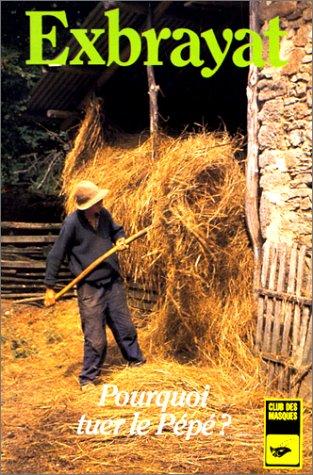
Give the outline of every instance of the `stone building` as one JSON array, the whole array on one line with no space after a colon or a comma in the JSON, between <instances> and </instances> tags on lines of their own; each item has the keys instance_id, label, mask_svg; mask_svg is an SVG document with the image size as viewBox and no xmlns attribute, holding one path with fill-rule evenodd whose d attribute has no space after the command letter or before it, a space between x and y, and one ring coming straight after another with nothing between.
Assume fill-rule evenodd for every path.
<instances>
[{"instance_id":1,"label":"stone building","mask_svg":"<svg viewBox=\"0 0 313 475\"><path fill-rule=\"evenodd\" d=\"M267 29L269 20L278 15L281 29L285 34L281 39L280 58L287 61L283 67L277 68L266 66L259 69L251 65L248 86L248 170L247 177L248 197L254 197L254 207L247 207L247 218L256 256L255 290L258 297L258 313L256 335L256 349L268 364L269 382L281 389L285 389L294 395L311 398L312 363L311 359L312 337L312 238L311 230L312 212L311 138L312 134L311 112L312 104L312 78L311 74L312 56L312 7L310 1L280 1L250 0L250 25L262 32Z\"/></svg>"},{"instance_id":2,"label":"stone building","mask_svg":"<svg viewBox=\"0 0 313 475\"><path fill-rule=\"evenodd\" d=\"M266 67L259 71L259 78L257 88L259 130L258 135L260 178L260 214L262 237L278 243L283 242L290 245L294 243L303 244L311 248L312 175L311 170L311 146L312 126L311 117L312 95L312 77L311 73L312 55L312 7L310 1L283 1L261 1L258 13L262 31L266 26L269 18L279 15L281 27L286 33L281 42L281 58L289 61L283 68Z\"/></svg>"}]
</instances>

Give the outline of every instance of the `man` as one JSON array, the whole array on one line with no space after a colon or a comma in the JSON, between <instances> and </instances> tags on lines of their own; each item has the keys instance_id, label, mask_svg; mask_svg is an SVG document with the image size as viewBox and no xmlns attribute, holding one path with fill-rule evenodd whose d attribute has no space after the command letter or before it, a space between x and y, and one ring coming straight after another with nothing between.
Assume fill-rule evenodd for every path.
<instances>
[{"instance_id":1,"label":"man","mask_svg":"<svg viewBox=\"0 0 313 475\"><path fill-rule=\"evenodd\" d=\"M120 274L119 265L117 255L113 254L89 274L77 287L78 300L82 329L84 336L84 351L83 366L80 378L81 389L85 391L97 383L106 354L107 347L105 327L107 323L113 334L123 356L130 365L144 364L145 360L138 344L136 330L132 322L126 299L126 295ZM76 276L82 272L89 264L116 244L120 251L128 247L125 243L125 234L123 228L114 222L109 212L102 206L102 202L109 190L99 188L90 181L81 181L74 189L74 198L77 210L69 215L64 221L60 234L48 255L45 279L45 284L47 288L45 296L45 305L49 306L55 304L55 296L54 287L56 283L59 269L64 258L68 258L71 271Z\"/></svg>"}]
</instances>

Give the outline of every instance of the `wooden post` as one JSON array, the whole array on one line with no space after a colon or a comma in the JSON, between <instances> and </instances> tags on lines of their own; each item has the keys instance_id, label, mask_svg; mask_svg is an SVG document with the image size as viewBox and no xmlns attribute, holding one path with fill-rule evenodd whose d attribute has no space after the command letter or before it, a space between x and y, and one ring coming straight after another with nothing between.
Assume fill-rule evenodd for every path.
<instances>
[{"instance_id":1,"label":"wooden post","mask_svg":"<svg viewBox=\"0 0 313 475\"><path fill-rule=\"evenodd\" d=\"M257 89L258 73L256 65L250 65L248 79L247 91L248 105L247 128L248 135L247 150L246 185L246 196L245 201L246 219L248 228L252 242L254 255L254 289L259 288L260 278L261 254L262 248L262 240L260 228L258 202L259 180L258 151L258 120L257 115L258 111L257 102ZM257 0L250 0L250 29L257 31L258 27L257 16Z\"/></svg>"},{"instance_id":2,"label":"wooden post","mask_svg":"<svg viewBox=\"0 0 313 475\"><path fill-rule=\"evenodd\" d=\"M154 70L153 66L147 65L147 74L149 90L148 89L149 99L150 121L150 132L152 147L152 151L151 156L153 160L157 158L158 150L158 102L157 102L159 87L156 83L155 79ZM152 28L152 13L151 4L149 1L147 24L148 29Z\"/></svg>"},{"instance_id":3,"label":"wooden post","mask_svg":"<svg viewBox=\"0 0 313 475\"><path fill-rule=\"evenodd\" d=\"M271 347L271 354L278 354L279 346L280 331L282 323L283 317L282 313L285 305L281 300L275 298L274 307L274 317L272 338ZM284 289L285 278L286 272L286 256L287 250L285 244L283 244L278 247L279 259L278 275L277 284L277 292L282 293ZM277 375L276 373L279 371L280 365L275 364L271 364L269 370L269 381L271 384Z\"/></svg>"},{"instance_id":4,"label":"wooden post","mask_svg":"<svg viewBox=\"0 0 313 475\"><path fill-rule=\"evenodd\" d=\"M275 299L267 299L267 305L265 319L265 326L263 340L263 352L270 352L271 346L271 341L273 325L273 321L274 307ZM269 290L274 290L276 285L276 271L278 259L278 251L277 246L272 245L271 248L270 262L269 275L269 279L268 286Z\"/></svg>"},{"instance_id":5,"label":"wooden post","mask_svg":"<svg viewBox=\"0 0 313 475\"><path fill-rule=\"evenodd\" d=\"M293 318L294 308L294 303L290 302L286 302L285 307L283 312L284 318L282 335L281 354L282 358L287 358L291 356L292 350L292 343L291 338ZM296 283L296 276L298 260L298 256L297 245L295 244L291 249L289 261L289 269L287 281L287 292L291 294L295 293ZM278 390L289 390L290 371L287 367L285 371L280 374L278 384Z\"/></svg>"},{"instance_id":6,"label":"wooden post","mask_svg":"<svg viewBox=\"0 0 313 475\"><path fill-rule=\"evenodd\" d=\"M300 368L304 364L308 361L303 357L311 354L306 351L306 355L305 354L305 348L309 348L311 344L311 336L312 326L311 322L312 316L312 312L309 306L305 306L303 309L301 319L300 327L299 344L296 350L296 358L295 365ZM301 290L306 294L307 298L311 293L312 289L311 274L307 270L306 281L306 288Z\"/></svg>"},{"instance_id":7,"label":"wooden post","mask_svg":"<svg viewBox=\"0 0 313 475\"><path fill-rule=\"evenodd\" d=\"M256 332L255 347L256 351L261 351L262 347L263 338L264 314L266 308L266 304L267 300L265 296L260 295L258 299L257 316L257 325ZM263 256L262 255L263 262L260 281L261 281L262 288L266 288L267 284L270 262L270 243L265 241Z\"/></svg>"},{"instance_id":8,"label":"wooden post","mask_svg":"<svg viewBox=\"0 0 313 475\"><path fill-rule=\"evenodd\" d=\"M293 324L292 335L292 355L295 359L298 352L300 340L301 313L302 310L299 304L295 304ZM306 251L306 246L302 245L298 254L298 262L296 280L296 296L301 297L302 288L305 263Z\"/></svg>"}]
</instances>

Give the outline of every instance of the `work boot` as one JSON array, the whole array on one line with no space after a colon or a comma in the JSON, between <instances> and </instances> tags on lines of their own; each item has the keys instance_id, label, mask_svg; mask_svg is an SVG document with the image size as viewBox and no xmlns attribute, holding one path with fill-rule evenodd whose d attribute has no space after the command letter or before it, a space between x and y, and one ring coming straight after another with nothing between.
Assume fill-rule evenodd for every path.
<instances>
[{"instance_id":1,"label":"work boot","mask_svg":"<svg viewBox=\"0 0 313 475\"><path fill-rule=\"evenodd\" d=\"M144 365L146 363L146 359L144 357L144 359L137 361L128 361L127 364L128 367L138 367Z\"/></svg>"},{"instance_id":2,"label":"work boot","mask_svg":"<svg viewBox=\"0 0 313 475\"><path fill-rule=\"evenodd\" d=\"M102 378L99 376L97 376L94 380L86 382L87 383L81 384L80 385L81 391L84 392L89 392L89 391L94 389L103 382Z\"/></svg>"},{"instance_id":3,"label":"work boot","mask_svg":"<svg viewBox=\"0 0 313 475\"><path fill-rule=\"evenodd\" d=\"M81 391L85 393L86 392L88 392L92 391L96 389L96 385L92 382L87 382L87 383L80 386Z\"/></svg>"}]
</instances>

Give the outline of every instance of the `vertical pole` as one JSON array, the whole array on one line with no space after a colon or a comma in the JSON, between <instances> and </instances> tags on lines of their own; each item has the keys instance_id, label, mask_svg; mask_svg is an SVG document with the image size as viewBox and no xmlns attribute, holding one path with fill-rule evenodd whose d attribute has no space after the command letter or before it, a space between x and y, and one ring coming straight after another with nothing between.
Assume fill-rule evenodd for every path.
<instances>
[{"instance_id":1,"label":"vertical pole","mask_svg":"<svg viewBox=\"0 0 313 475\"><path fill-rule=\"evenodd\" d=\"M246 183L246 195L245 199L246 221L252 242L254 255L254 290L260 287L260 283L262 240L260 227L258 198L259 186L258 144L258 120L257 115L258 111L257 100L257 91L258 71L256 65L250 65L248 79L247 91L248 105L247 128L248 137L247 152ZM257 14L257 0L250 0L250 29L257 31L258 27Z\"/></svg>"},{"instance_id":2,"label":"vertical pole","mask_svg":"<svg viewBox=\"0 0 313 475\"><path fill-rule=\"evenodd\" d=\"M147 74L149 90L148 89L149 99L150 121L150 134L152 146L152 153L151 155L153 160L157 159L158 149L158 102L157 102L159 87L156 83L155 78L154 70L153 66L147 65ZM149 2L148 11L147 25L148 29L152 28L152 13L151 2Z\"/></svg>"}]
</instances>

